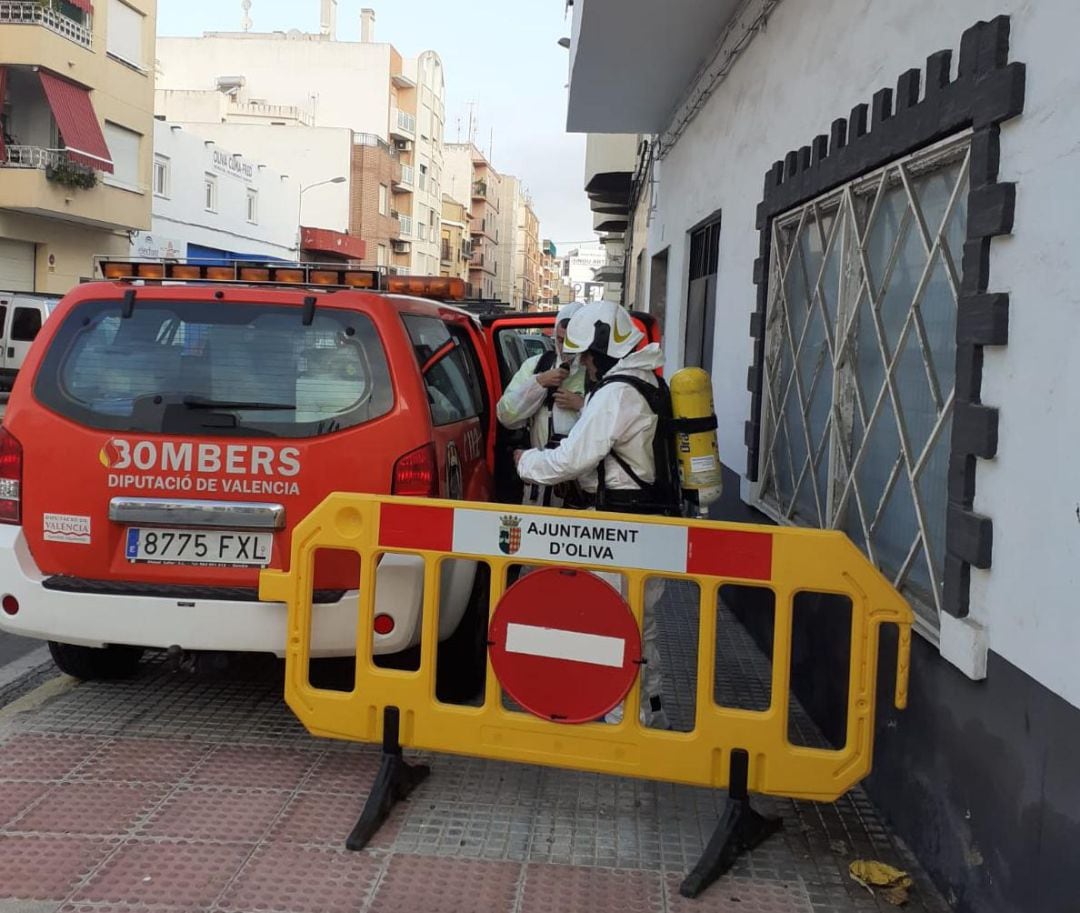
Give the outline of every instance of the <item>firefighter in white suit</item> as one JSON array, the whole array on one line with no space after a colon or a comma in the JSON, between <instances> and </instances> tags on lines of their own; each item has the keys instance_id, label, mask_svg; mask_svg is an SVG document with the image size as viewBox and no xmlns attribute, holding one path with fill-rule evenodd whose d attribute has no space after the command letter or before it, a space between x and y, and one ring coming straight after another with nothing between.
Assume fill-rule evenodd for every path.
<instances>
[{"instance_id":1,"label":"firefighter in white suit","mask_svg":"<svg viewBox=\"0 0 1080 913\"><path fill-rule=\"evenodd\" d=\"M590 392L578 422L555 449L533 449L514 453L518 471L523 481L547 486L574 480L597 500L599 509L652 513L646 489L657 479L653 442L659 419L641 394L630 384L612 380L622 374L657 388L656 371L664 362L659 344L652 343L635 352L643 337L624 309L614 302L602 301L585 305L570 319L562 349L579 357L586 370ZM658 633L654 609L663 591L663 580L654 578L647 582L645 596L645 622L642 633L644 665L642 669L642 722L652 727L669 728L663 705L661 663L656 641ZM622 717L621 705L607 715L608 722L618 722ZM620 589L622 575L602 575Z\"/></svg>"}]
</instances>

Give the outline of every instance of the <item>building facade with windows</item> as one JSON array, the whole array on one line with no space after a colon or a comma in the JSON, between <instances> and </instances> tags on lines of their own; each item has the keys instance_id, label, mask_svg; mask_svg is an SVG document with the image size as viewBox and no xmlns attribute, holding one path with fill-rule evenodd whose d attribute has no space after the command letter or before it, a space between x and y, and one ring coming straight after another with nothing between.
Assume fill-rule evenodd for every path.
<instances>
[{"instance_id":1,"label":"building facade with windows","mask_svg":"<svg viewBox=\"0 0 1080 913\"><path fill-rule=\"evenodd\" d=\"M538 296L538 303L541 309L551 309L556 306L562 301L560 283L560 263L558 259L556 245L546 238L541 244L540 265L540 284Z\"/></svg>"},{"instance_id":2,"label":"building facade with windows","mask_svg":"<svg viewBox=\"0 0 1080 913\"><path fill-rule=\"evenodd\" d=\"M471 258L471 236L470 227L471 215L467 206L444 193L443 200L441 229L440 276L463 278L467 283L469 279L469 265Z\"/></svg>"},{"instance_id":3,"label":"building facade with windows","mask_svg":"<svg viewBox=\"0 0 1080 913\"><path fill-rule=\"evenodd\" d=\"M310 205L322 217L324 208L343 207L355 219L329 227L361 236L368 242L368 257L383 255L387 264L403 272L438 274L440 264L445 79L441 60L433 50L406 59L392 44L374 41L374 11L361 10L358 41L337 40L337 0L323 0L321 32L208 33L199 38L162 38L157 48L160 65L157 114L200 131L211 125L240 126L263 131L256 147L245 140L241 146L271 150L280 143L293 150L302 145L324 148L326 135L310 133L315 130L350 130L357 138L358 151L329 171L327 158L294 160L290 166L266 158L306 187L336 176L348 177L350 186L329 185L315 188L303 198L305 225ZM380 211L381 186L385 186L386 206Z\"/></svg>"},{"instance_id":4,"label":"building facade with windows","mask_svg":"<svg viewBox=\"0 0 1080 913\"><path fill-rule=\"evenodd\" d=\"M444 185L448 194L457 199L470 198L470 227L471 257L469 267L470 293L472 297L508 301L506 290L500 287L500 231L499 224L502 178L479 149L471 143L444 145L445 177Z\"/></svg>"},{"instance_id":5,"label":"building facade with windows","mask_svg":"<svg viewBox=\"0 0 1080 913\"><path fill-rule=\"evenodd\" d=\"M249 258L295 259L297 247L297 205L298 187L295 179L281 174L245 154L158 120L154 132L154 155L151 185L153 200L150 230L133 233L130 252L135 256L196 258L211 260L229 260Z\"/></svg>"},{"instance_id":6,"label":"building facade with windows","mask_svg":"<svg viewBox=\"0 0 1080 913\"><path fill-rule=\"evenodd\" d=\"M29 1L0 3L0 289L62 293L93 273L93 256L127 252L128 232L150 227L156 4L151 0L73 0L50 4Z\"/></svg>"},{"instance_id":7,"label":"building facade with windows","mask_svg":"<svg viewBox=\"0 0 1080 913\"><path fill-rule=\"evenodd\" d=\"M721 516L842 530L909 599L918 617L907 712L893 711L883 688L870 793L959 910L980 913L1064 911L1076 900L1065 872L1080 841L1080 741L1080 615L1074 610L1080 560L1076 499L1080 478L1072 452L1080 368L1071 353L1080 334L1074 260L1065 250L1080 210L1061 201L1080 160L1072 95L1079 81L1073 42L1080 10L1068 0L882 4L863 5L857 17L843 0L806 4L777 0L686 5L677 17L644 0L575 0L568 127L572 131L633 137L637 154L586 176L608 174L610 187L590 189L593 206L625 223L624 302L661 318L668 369L696 363L712 372L725 484ZM792 657L792 686L828 736L846 711L846 678L822 670L844 668L848 631L841 606L822 596L806 648ZM768 651L769 629L751 604L732 606ZM614 19L626 41L609 41Z\"/></svg>"}]
</instances>

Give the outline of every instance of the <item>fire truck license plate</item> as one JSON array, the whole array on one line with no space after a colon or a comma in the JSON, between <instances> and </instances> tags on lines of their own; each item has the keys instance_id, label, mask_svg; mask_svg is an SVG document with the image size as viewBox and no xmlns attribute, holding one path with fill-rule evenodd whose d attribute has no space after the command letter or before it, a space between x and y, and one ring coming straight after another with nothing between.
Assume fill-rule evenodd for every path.
<instances>
[{"instance_id":1,"label":"fire truck license plate","mask_svg":"<svg viewBox=\"0 0 1080 913\"><path fill-rule=\"evenodd\" d=\"M269 563L272 545L272 533L219 530L210 531L158 528L127 528L126 557L130 562L205 565L222 565L264 567Z\"/></svg>"}]
</instances>

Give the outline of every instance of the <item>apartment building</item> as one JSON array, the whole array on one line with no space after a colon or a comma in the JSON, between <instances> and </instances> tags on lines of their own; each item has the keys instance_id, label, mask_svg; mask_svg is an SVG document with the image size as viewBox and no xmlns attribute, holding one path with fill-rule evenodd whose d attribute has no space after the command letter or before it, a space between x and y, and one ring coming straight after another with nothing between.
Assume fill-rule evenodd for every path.
<instances>
[{"instance_id":1,"label":"apartment building","mask_svg":"<svg viewBox=\"0 0 1080 913\"><path fill-rule=\"evenodd\" d=\"M444 145L446 191L453 197L469 196L470 201L470 234L472 249L469 274L472 297L509 301L509 292L503 295L499 287L499 256L500 234L498 222L499 216L502 178L483 154L472 144L448 144ZM502 267L504 273L510 267Z\"/></svg>"},{"instance_id":2,"label":"apartment building","mask_svg":"<svg viewBox=\"0 0 1080 913\"><path fill-rule=\"evenodd\" d=\"M390 43L374 41L375 13L369 9L361 10L357 42L337 39L337 0L321 0L322 26L319 32L208 33L199 38L167 38L158 43L160 68L157 111L167 119L195 130L223 125L261 131L260 149L275 150L280 144L290 150L290 163L278 158L273 165L300 180L305 220L323 208L314 199L339 198L348 213L345 229L368 240L369 253L404 272L438 273L440 263L445 82L441 60L433 50L406 59ZM351 131L350 144L358 149L342 161L342 139L339 130ZM305 148L316 153L310 157L291 154ZM323 184L337 177L346 177L343 183Z\"/></svg>"},{"instance_id":3,"label":"apartment building","mask_svg":"<svg viewBox=\"0 0 1080 913\"><path fill-rule=\"evenodd\" d=\"M533 209L531 201L527 196L518 211L518 220L516 229L517 245L515 252L514 274L515 280L515 298L520 301L522 310L536 310L539 301L541 276L541 250L539 234L539 221Z\"/></svg>"},{"instance_id":4,"label":"apartment building","mask_svg":"<svg viewBox=\"0 0 1080 913\"><path fill-rule=\"evenodd\" d=\"M439 275L461 278L469 282L469 266L471 259L471 233L470 226L471 216L467 206L444 194L442 211L440 265Z\"/></svg>"},{"instance_id":5,"label":"apartment building","mask_svg":"<svg viewBox=\"0 0 1080 913\"><path fill-rule=\"evenodd\" d=\"M63 3L17 2L0 3L0 289L62 293L92 274L93 256L128 252L128 232L151 227L151 177L156 7L154 0L69 0Z\"/></svg>"},{"instance_id":6,"label":"apartment building","mask_svg":"<svg viewBox=\"0 0 1080 913\"><path fill-rule=\"evenodd\" d=\"M545 239L541 243L540 266L540 285L538 295L538 304L541 309L550 309L563 302L560 285L561 264L558 259L556 246L551 240Z\"/></svg>"}]
</instances>

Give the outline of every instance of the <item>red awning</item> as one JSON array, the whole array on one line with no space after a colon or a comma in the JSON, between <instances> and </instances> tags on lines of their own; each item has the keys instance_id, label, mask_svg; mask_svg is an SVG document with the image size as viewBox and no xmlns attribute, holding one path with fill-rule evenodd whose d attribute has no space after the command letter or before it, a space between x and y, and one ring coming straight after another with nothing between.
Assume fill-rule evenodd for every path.
<instances>
[{"instance_id":1,"label":"red awning","mask_svg":"<svg viewBox=\"0 0 1080 913\"><path fill-rule=\"evenodd\" d=\"M63 139L69 159L100 171L113 172L113 163L87 89L42 69L39 74L43 88Z\"/></svg>"},{"instance_id":2,"label":"red awning","mask_svg":"<svg viewBox=\"0 0 1080 913\"><path fill-rule=\"evenodd\" d=\"M5 89L7 70L5 67L0 66L0 110L4 109ZM0 165L6 163L6 149L2 130L0 130Z\"/></svg>"},{"instance_id":3,"label":"red awning","mask_svg":"<svg viewBox=\"0 0 1080 913\"><path fill-rule=\"evenodd\" d=\"M72 5L82 10L87 13L93 13L93 6L91 0L66 0Z\"/></svg>"},{"instance_id":4,"label":"red awning","mask_svg":"<svg viewBox=\"0 0 1080 913\"><path fill-rule=\"evenodd\" d=\"M301 226L301 249L315 253L329 255L334 258L340 258L361 261L366 257L366 241L356 236L332 230L313 227Z\"/></svg>"}]
</instances>

